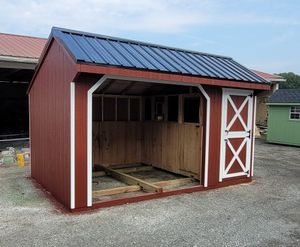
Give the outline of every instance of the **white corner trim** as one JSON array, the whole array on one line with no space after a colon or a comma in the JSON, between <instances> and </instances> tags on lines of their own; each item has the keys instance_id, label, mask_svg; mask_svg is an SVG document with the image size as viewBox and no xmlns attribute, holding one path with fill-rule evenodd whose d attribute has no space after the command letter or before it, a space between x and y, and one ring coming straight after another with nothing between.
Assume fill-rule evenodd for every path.
<instances>
[{"instance_id":1,"label":"white corner trim","mask_svg":"<svg viewBox=\"0 0 300 247\"><path fill-rule=\"evenodd\" d=\"M255 139L256 123L256 116L257 100L257 96L254 96L254 101L253 118L253 123L252 130L253 128L252 137L252 157L251 161L252 161L251 173L251 177L253 177L254 171L253 172L254 166L254 161L255 145Z\"/></svg>"},{"instance_id":2,"label":"white corner trim","mask_svg":"<svg viewBox=\"0 0 300 247\"><path fill-rule=\"evenodd\" d=\"M90 207L92 206L92 166L93 168L92 161L92 121L93 93L100 85L108 79L109 78L105 75L88 90L87 101L87 206Z\"/></svg>"},{"instance_id":3,"label":"white corner trim","mask_svg":"<svg viewBox=\"0 0 300 247\"><path fill-rule=\"evenodd\" d=\"M75 83L71 81L70 86L70 208L73 209L75 208Z\"/></svg>"},{"instance_id":4,"label":"white corner trim","mask_svg":"<svg viewBox=\"0 0 300 247\"><path fill-rule=\"evenodd\" d=\"M208 185L208 171L209 153L209 149L210 131L210 109L211 105L210 98L209 96L201 85L198 86L198 87L202 94L203 94L207 101L206 118L206 125L205 144L205 152L204 177L204 187L207 187Z\"/></svg>"}]
</instances>

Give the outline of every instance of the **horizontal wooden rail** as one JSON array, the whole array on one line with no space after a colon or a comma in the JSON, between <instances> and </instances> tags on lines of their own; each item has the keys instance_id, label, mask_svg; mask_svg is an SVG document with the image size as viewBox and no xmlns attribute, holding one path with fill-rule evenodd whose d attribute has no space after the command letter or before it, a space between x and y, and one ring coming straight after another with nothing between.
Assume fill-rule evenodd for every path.
<instances>
[{"instance_id":1,"label":"horizontal wooden rail","mask_svg":"<svg viewBox=\"0 0 300 247\"><path fill-rule=\"evenodd\" d=\"M124 173L117 170L112 169L107 167L102 166L102 169L109 173L111 176L129 185L139 185L142 189L143 190L147 192L162 192L162 188L158 186L152 184L140 179Z\"/></svg>"},{"instance_id":2,"label":"horizontal wooden rail","mask_svg":"<svg viewBox=\"0 0 300 247\"><path fill-rule=\"evenodd\" d=\"M153 169L153 167L151 166L135 166L137 167L132 167L120 168L112 169L123 173L130 173L134 172L149 171ZM106 174L106 172L104 171L95 171L92 176L95 177L105 176Z\"/></svg>"}]
</instances>

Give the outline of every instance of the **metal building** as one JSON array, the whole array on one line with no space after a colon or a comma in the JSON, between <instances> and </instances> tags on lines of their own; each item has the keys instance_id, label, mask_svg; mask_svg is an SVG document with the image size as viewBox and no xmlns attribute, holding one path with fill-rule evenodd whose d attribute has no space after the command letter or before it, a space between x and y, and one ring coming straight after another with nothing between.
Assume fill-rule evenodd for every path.
<instances>
[{"instance_id":1,"label":"metal building","mask_svg":"<svg viewBox=\"0 0 300 247\"><path fill-rule=\"evenodd\" d=\"M13 140L18 140L29 137L29 130L28 101L26 93L28 85L32 78L36 66L41 53L47 40L42 38L24 36L20 35L8 34L0 33L0 114L1 118L0 125L0 142L7 142Z\"/></svg>"}]
</instances>

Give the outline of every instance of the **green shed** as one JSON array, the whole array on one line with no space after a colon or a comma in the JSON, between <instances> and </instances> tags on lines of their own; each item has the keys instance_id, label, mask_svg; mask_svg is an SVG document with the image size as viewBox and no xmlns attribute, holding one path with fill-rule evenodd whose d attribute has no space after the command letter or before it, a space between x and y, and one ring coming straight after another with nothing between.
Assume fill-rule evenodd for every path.
<instances>
[{"instance_id":1,"label":"green shed","mask_svg":"<svg viewBox=\"0 0 300 247\"><path fill-rule=\"evenodd\" d=\"M271 143L285 144L290 145L300 146L300 89L279 89L271 96L268 103L268 126L267 141Z\"/></svg>"}]
</instances>

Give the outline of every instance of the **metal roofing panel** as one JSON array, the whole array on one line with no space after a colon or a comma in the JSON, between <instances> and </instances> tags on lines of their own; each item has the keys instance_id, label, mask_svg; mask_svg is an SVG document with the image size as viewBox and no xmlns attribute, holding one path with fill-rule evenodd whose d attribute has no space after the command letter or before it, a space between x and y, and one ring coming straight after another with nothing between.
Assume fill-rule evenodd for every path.
<instances>
[{"instance_id":1,"label":"metal roofing panel","mask_svg":"<svg viewBox=\"0 0 300 247\"><path fill-rule=\"evenodd\" d=\"M118 65L119 63L106 49L102 46L98 39L92 38L87 39L89 40L95 51L96 52L101 55L106 62L106 64L111 65Z\"/></svg>"},{"instance_id":2,"label":"metal roofing panel","mask_svg":"<svg viewBox=\"0 0 300 247\"><path fill-rule=\"evenodd\" d=\"M150 68L151 70L155 70L156 68L151 62L146 59L145 58L139 51L135 49L133 45L126 43L122 42L122 46L124 46L124 47L128 52L129 53L137 60L141 62L145 68Z\"/></svg>"},{"instance_id":3,"label":"metal roofing panel","mask_svg":"<svg viewBox=\"0 0 300 247\"><path fill-rule=\"evenodd\" d=\"M9 34L0 33L0 56L25 57L23 58L39 58L47 41L47 39L34 37L24 36L19 35Z\"/></svg>"},{"instance_id":4,"label":"metal roofing panel","mask_svg":"<svg viewBox=\"0 0 300 247\"><path fill-rule=\"evenodd\" d=\"M216 75L210 72L211 71L204 66L203 67L196 58L190 54L187 54L189 53L179 51L178 54L186 58L186 60L192 64L200 71L199 74L199 75L212 77L216 77Z\"/></svg>"},{"instance_id":5,"label":"metal roofing panel","mask_svg":"<svg viewBox=\"0 0 300 247\"><path fill-rule=\"evenodd\" d=\"M196 54L192 57L196 60L197 60L199 65L200 65L208 71L208 75L210 76L214 76L218 78L223 78L225 77L221 74L220 73L218 69L217 68L213 68L204 58L204 56L199 56Z\"/></svg>"},{"instance_id":6,"label":"metal roofing panel","mask_svg":"<svg viewBox=\"0 0 300 247\"><path fill-rule=\"evenodd\" d=\"M147 69L147 66L146 66L139 60L134 57L134 53L130 53L125 47L124 45L123 47L121 42L115 42L113 43L116 50L118 50L119 53L122 54L125 59L133 66L137 68L142 68Z\"/></svg>"},{"instance_id":7,"label":"metal roofing panel","mask_svg":"<svg viewBox=\"0 0 300 247\"><path fill-rule=\"evenodd\" d=\"M145 60L150 62L154 67L155 68L154 70L164 71L168 71L169 70L165 67L153 57L153 56L143 49L144 48L136 44L132 44L132 47L138 51L144 58Z\"/></svg>"},{"instance_id":8,"label":"metal roofing panel","mask_svg":"<svg viewBox=\"0 0 300 247\"><path fill-rule=\"evenodd\" d=\"M57 36L63 41L66 48L70 51L77 62L111 65L122 67L148 70L155 71L162 71L172 73L197 76L217 78L242 81L264 83L268 82L248 69L233 60L232 58L180 49L158 45L135 41L76 31L58 28L52 28L52 36Z\"/></svg>"},{"instance_id":9,"label":"metal roofing panel","mask_svg":"<svg viewBox=\"0 0 300 247\"><path fill-rule=\"evenodd\" d=\"M168 49L160 49L165 55L171 59L172 63L177 64L178 64L179 68L183 70L187 73L193 74L194 75L198 75L198 73L191 67L186 64L182 59L177 56L176 57L176 52L174 53L173 51L173 53Z\"/></svg>"},{"instance_id":10,"label":"metal roofing panel","mask_svg":"<svg viewBox=\"0 0 300 247\"><path fill-rule=\"evenodd\" d=\"M187 56L185 56L185 53L181 53L173 51L174 50L169 50L170 53L174 55L173 56L177 58L177 60L181 61L186 67L188 69L192 71L191 73L197 75L204 75L205 73L198 67L189 60Z\"/></svg>"}]
</instances>

